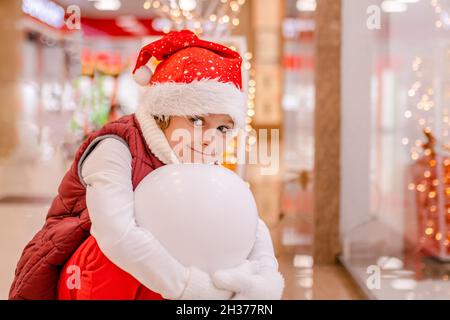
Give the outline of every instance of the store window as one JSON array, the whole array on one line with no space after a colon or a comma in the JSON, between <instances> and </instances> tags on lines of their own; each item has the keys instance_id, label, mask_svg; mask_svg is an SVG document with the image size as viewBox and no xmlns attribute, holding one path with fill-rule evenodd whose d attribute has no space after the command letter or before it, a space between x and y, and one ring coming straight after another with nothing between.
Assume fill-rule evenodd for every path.
<instances>
[{"instance_id":1,"label":"store window","mask_svg":"<svg viewBox=\"0 0 450 320\"><path fill-rule=\"evenodd\" d=\"M448 145L450 125L449 115L450 89L450 7L448 1L348 1L343 1L342 96L342 182L341 231L344 248L341 259L371 298L394 298L405 299L436 298L450 295L449 268L445 261L450 261L450 212L449 200L450 154Z\"/></svg>"}]
</instances>

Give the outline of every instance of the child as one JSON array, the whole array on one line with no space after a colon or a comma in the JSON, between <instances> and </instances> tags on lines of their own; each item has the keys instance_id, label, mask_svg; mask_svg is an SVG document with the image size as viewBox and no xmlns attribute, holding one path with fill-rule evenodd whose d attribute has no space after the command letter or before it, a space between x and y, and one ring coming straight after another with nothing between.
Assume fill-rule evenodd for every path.
<instances>
[{"instance_id":1,"label":"child","mask_svg":"<svg viewBox=\"0 0 450 320\"><path fill-rule=\"evenodd\" d=\"M186 30L171 33L141 49L134 72L136 82L148 86L136 114L122 117L90 135L80 148L70 169L61 182L58 195L53 201L44 226L25 248L16 270L16 275L10 291L10 299L56 299L59 291L59 298L72 298L70 291L81 289L76 278L72 287L61 287L69 284L66 273L62 274L58 289L61 270L65 264L87 257L94 261L97 278L85 284L89 287L89 297L79 295L75 298L104 299L150 299L155 298L178 299L227 299L233 294L235 299L280 299L284 284L274 254L269 232L264 223L259 220L256 242L248 260L234 269L218 271L213 277L194 267L185 267L172 257L150 232L137 226L134 217L133 190L147 174L165 164L184 162L189 158L201 156L201 162L216 162L220 155L217 148L207 148L212 144L225 139L225 134L244 125L244 98L241 81L241 58L238 53L221 45L201 40L192 32ZM196 128L215 131L213 139L199 144L186 138L180 147L172 137L179 128L192 133ZM161 61L153 75L145 65L152 56ZM121 290L100 290L120 284ZM81 279L90 276L82 273ZM96 272L106 268L107 272Z\"/></svg>"}]
</instances>

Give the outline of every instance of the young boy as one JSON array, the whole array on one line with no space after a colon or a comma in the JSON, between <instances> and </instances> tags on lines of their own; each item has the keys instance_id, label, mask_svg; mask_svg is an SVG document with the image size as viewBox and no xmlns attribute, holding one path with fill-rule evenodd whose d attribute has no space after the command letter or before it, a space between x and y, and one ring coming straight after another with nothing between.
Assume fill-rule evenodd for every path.
<instances>
[{"instance_id":1,"label":"young boy","mask_svg":"<svg viewBox=\"0 0 450 320\"><path fill-rule=\"evenodd\" d=\"M147 174L165 164L188 162L201 158L200 162L213 163L219 159L222 151L215 144L226 144L226 133L244 125L245 103L241 80L241 58L237 52L218 44L201 40L192 32L185 30L168 34L161 39L146 46L141 50L133 73L137 82L146 86L146 91L135 114L122 117L90 135L78 151L72 166L63 179L50 209L44 226L25 248L16 270L16 276L10 291L10 299L53 299L57 298L106 299L150 299L159 297L148 293L155 292L165 299L225 299L234 295L234 299L280 299L284 285L273 250L270 234L264 223L259 220L256 242L247 261L234 269L219 271L214 277L194 267L184 267L148 232L135 223L133 190ZM91 279L87 273L82 274L81 279L89 278L82 295L72 296L70 290L78 289L65 287L67 274L63 273L58 287L62 268L70 260L86 258L96 266L90 271L108 270ZM183 139L182 146L174 136L179 130L194 135L194 131L200 128L213 134L207 139L202 135L200 143L194 139ZM152 56L160 61L153 75L146 65ZM111 290L117 283L121 283L119 290Z\"/></svg>"}]
</instances>

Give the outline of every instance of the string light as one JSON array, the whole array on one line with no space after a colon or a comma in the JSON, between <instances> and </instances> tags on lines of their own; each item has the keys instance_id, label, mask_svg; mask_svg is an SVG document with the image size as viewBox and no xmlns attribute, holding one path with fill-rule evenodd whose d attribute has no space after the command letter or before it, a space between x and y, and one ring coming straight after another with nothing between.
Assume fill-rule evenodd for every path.
<instances>
[{"instance_id":1,"label":"string light","mask_svg":"<svg viewBox=\"0 0 450 320\"><path fill-rule=\"evenodd\" d=\"M423 184L419 184L416 186L416 190L420 192L425 192L426 189L424 185Z\"/></svg>"},{"instance_id":2,"label":"string light","mask_svg":"<svg viewBox=\"0 0 450 320\"><path fill-rule=\"evenodd\" d=\"M149 10L150 9L152 4L151 5L151 1L148 0L144 2L143 7L145 10Z\"/></svg>"},{"instance_id":3,"label":"string light","mask_svg":"<svg viewBox=\"0 0 450 320\"><path fill-rule=\"evenodd\" d=\"M436 17L435 25L436 29L440 30L444 29L446 30L450 29L450 14L449 10L443 9L443 5L444 3L440 0L431 0L431 4L434 9L434 10Z\"/></svg>"},{"instance_id":4,"label":"string light","mask_svg":"<svg viewBox=\"0 0 450 320\"><path fill-rule=\"evenodd\" d=\"M254 78L255 71L252 69L252 65L250 61L254 55L250 52L246 52L243 56L244 61L248 68L249 72L248 90L247 101L247 106L248 108L246 120L247 125L246 126L246 131L250 133L253 129L251 124L255 113L255 99L256 85L256 81ZM256 138L250 135L247 141L251 146L250 141L253 141L253 137L256 142Z\"/></svg>"},{"instance_id":5,"label":"string light","mask_svg":"<svg viewBox=\"0 0 450 320\"><path fill-rule=\"evenodd\" d=\"M412 114L413 113L409 110L407 110L407 112L406 110L404 114L405 118L409 119L410 117L411 119Z\"/></svg>"}]
</instances>

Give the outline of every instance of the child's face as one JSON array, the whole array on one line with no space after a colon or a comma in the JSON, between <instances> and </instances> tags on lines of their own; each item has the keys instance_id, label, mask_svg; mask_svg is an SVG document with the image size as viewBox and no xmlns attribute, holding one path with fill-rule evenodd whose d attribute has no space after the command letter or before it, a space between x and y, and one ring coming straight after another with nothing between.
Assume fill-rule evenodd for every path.
<instances>
[{"instance_id":1,"label":"child's face","mask_svg":"<svg viewBox=\"0 0 450 320\"><path fill-rule=\"evenodd\" d=\"M213 163L220 159L232 137L232 131L234 124L230 116L222 114L213 114L209 115L191 117L177 116L171 116L169 126L163 131L171 147L183 163Z\"/></svg>"}]
</instances>

